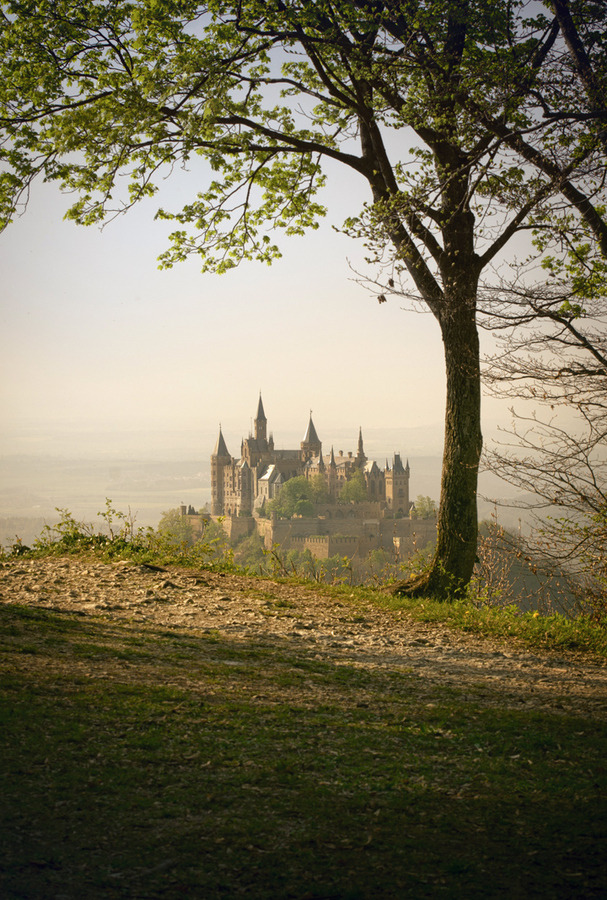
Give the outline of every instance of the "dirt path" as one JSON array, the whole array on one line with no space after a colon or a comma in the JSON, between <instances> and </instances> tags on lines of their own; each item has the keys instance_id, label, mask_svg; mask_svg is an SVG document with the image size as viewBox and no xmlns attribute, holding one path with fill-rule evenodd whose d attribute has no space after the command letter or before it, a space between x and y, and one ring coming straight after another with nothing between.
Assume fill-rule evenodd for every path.
<instances>
[{"instance_id":1,"label":"dirt path","mask_svg":"<svg viewBox=\"0 0 607 900\"><path fill-rule=\"evenodd\" d=\"M369 668L384 667L415 672L430 683L453 686L494 696L498 690L505 705L556 709L604 718L607 714L607 663L593 662L581 654L537 653L517 645L468 635L440 625L415 622L404 613L384 612L361 600L337 599L304 587L242 576L172 568L160 570L126 562L108 564L86 559L52 558L0 562L0 601L73 611L201 632L217 631L234 641L288 642L293 648L319 659Z\"/></svg>"}]
</instances>

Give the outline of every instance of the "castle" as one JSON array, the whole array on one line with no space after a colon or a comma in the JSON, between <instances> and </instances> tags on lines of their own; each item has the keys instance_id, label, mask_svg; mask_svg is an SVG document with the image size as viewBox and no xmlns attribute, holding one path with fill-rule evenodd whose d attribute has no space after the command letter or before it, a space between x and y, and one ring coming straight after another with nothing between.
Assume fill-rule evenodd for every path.
<instances>
[{"instance_id":1,"label":"castle","mask_svg":"<svg viewBox=\"0 0 607 900\"><path fill-rule=\"evenodd\" d=\"M233 458L229 452L221 429L211 459L211 516L220 523L232 541L257 530L268 550L278 543L284 549L308 550L319 559L335 555L363 557L373 549L383 548L405 556L436 538L436 520L415 520L410 517L412 506L409 499L410 468L408 462L403 466L400 455L395 452L391 466L387 461L384 469L366 458L361 428L356 451L323 454L322 445L310 414L307 429L298 449L276 449L272 433L268 434L267 421L260 395L252 433L241 441L240 458ZM282 486L292 478L302 476L309 479L323 478L326 488L326 500L315 505L314 515L284 519L272 512L268 516L268 505L279 493ZM340 502L340 495L345 484L356 476L363 482L366 499L358 502ZM187 516L197 531L203 524L198 517Z\"/></svg>"},{"instance_id":2,"label":"castle","mask_svg":"<svg viewBox=\"0 0 607 900\"><path fill-rule=\"evenodd\" d=\"M267 433L267 420L260 395L254 426L254 433L241 441L241 454L239 459L233 458L228 451L221 429L211 460L212 516L244 516L259 513L277 494L283 484L291 478L301 476L310 479L320 476L324 479L331 502L336 502L344 485L357 473L363 478L368 500L399 518L409 514L409 464L403 465L399 454L394 454L393 465L381 470L375 462L368 461L364 451L362 433L360 428L356 455L339 451L337 458L333 449L325 456L310 413L308 425L299 449L280 450L275 448L273 435Z\"/></svg>"}]
</instances>

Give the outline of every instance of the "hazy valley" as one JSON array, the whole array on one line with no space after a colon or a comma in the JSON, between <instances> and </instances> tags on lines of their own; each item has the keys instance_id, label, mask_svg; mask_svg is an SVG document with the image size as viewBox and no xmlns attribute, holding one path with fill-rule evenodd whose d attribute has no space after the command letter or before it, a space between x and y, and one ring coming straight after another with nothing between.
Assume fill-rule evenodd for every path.
<instances>
[{"instance_id":1,"label":"hazy valley","mask_svg":"<svg viewBox=\"0 0 607 900\"><path fill-rule=\"evenodd\" d=\"M79 520L94 521L105 506L106 498L111 499L115 508L125 512L131 510L137 525L155 527L164 511L186 502L198 509L210 500L210 464L208 456L156 459L133 456L99 458L20 454L0 457L0 543L5 546L13 542L17 535L26 544L34 540L44 526L58 521L57 509L67 509ZM411 496L425 495L439 500L441 459L439 455L409 456L411 468ZM492 476L485 475L481 480L483 493L490 498L508 496L508 487ZM520 512L504 507L499 513L500 521L511 526L516 526ZM490 517L494 504L481 499L479 503L480 518ZM372 456L380 460L393 451L377 447ZM209 442L209 457L213 447Z\"/></svg>"}]
</instances>

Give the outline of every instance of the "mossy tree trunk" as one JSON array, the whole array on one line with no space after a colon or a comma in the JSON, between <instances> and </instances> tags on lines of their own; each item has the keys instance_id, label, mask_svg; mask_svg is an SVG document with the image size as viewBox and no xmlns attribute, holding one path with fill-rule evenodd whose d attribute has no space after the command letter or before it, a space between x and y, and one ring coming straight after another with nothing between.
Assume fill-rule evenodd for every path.
<instances>
[{"instance_id":1,"label":"mossy tree trunk","mask_svg":"<svg viewBox=\"0 0 607 900\"><path fill-rule=\"evenodd\" d=\"M436 556L427 583L427 590L440 596L457 595L470 582L476 557L478 530L477 499L477 483L479 462L482 446L481 421L479 340L473 309L466 302L450 307L441 322L446 368L446 397L445 430L441 485L441 501L438 514Z\"/></svg>"}]
</instances>

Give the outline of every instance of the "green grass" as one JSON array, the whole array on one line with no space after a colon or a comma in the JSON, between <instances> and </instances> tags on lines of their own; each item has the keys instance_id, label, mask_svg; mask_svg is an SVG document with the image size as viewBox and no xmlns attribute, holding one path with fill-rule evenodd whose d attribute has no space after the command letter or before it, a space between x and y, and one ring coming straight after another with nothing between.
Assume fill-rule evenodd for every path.
<instances>
[{"instance_id":1,"label":"green grass","mask_svg":"<svg viewBox=\"0 0 607 900\"><path fill-rule=\"evenodd\" d=\"M409 599L386 596L374 591L373 601L394 611L403 610L418 620L432 622L441 622L461 630L482 635L520 641L529 647L542 650L579 651L600 657L607 658L607 621L594 621L584 616L570 618L557 614L547 616L534 612L524 612L513 605L503 608L476 605L468 600L463 601L443 602L430 599Z\"/></svg>"},{"instance_id":2,"label":"green grass","mask_svg":"<svg viewBox=\"0 0 607 900\"><path fill-rule=\"evenodd\" d=\"M486 685L435 684L404 669L379 670L322 661L278 638L267 644L208 634L16 606L0 607L1 709L0 895L7 898L234 898L350 898L604 897L607 891L606 764L607 724L594 718L570 715L557 704L538 709Z\"/></svg>"}]
</instances>

